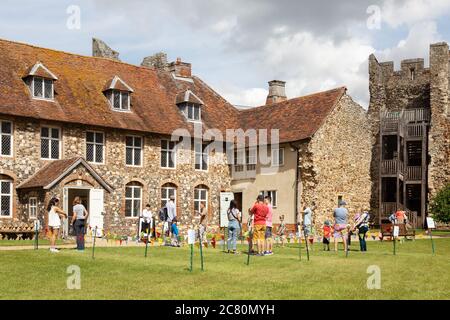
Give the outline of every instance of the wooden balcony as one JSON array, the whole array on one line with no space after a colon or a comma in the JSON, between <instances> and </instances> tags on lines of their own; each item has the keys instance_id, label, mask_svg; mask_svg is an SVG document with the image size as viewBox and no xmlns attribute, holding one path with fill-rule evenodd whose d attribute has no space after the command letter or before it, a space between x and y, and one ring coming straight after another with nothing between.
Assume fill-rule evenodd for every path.
<instances>
[{"instance_id":1,"label":"wooden balcony","mask_svg":"<svg viewBox=\"0 0 450 320\"><path fill-rule=\"evenodd\" d=\"M420 166L407 166L406 169L406 179L412 181L417 181L422 180L422 167Z\"/></svg>"},{"instance_id":2,"label":"wooden balcony","mask_svg":"<svg viewBox=\"0 0 450 320\"><path fill-rule=\"evenodd\" d=\"M382 160L381 163L381 173L382 175L386 175L397 174L398 166L398 160L396 159L392 160Z\"/></svg>"},{"instance_id":3,"label":"wooden balcony","mask_svg":"<svg viewBox=\"0 0 450 320\"><path fill-rule=\"evenodd\" d=\"M424 126L421 124L407 124L406 127L406 136L410 138L420 138L424 137L425 132L424 131Z\"/></svg>"}]
</instances>

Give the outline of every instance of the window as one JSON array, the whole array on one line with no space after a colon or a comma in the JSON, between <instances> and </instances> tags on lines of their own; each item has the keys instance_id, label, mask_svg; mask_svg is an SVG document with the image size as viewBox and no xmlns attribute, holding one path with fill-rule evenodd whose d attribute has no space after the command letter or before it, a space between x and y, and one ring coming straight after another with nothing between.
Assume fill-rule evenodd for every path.
<instances>
[{"instance_id":1,"label":"window","mask_svg":"<svg viewBox=\"0 0 450 320\"><path fill-rule=\"evenodd\" d=\"M113 109L121 111L129 111L130 109L130 92L117 90L111 90L109 100L110 98L110 102Z\"/></svg>"},{"instance_id":2,"label":"window","mask_svg":"<svg viewBox=\"0 0 450 320\"><path fill-rule=\"evenodd\" d=\"M38 206L37 201L37 197L30 197L29 200L29 204L28 208L29 214L29 218L36 218L37 216L37 212Z\"/></svg>"},{"instance_id":3,"label":"window","mask_svg":"<svg viewBox=\"0 0 450 320\"><path fill-rule=\"evenodd\" d=\"M416 76L415 69L413 68L410 69L410 74L411 80L415 80Z\"/></svg>"},{"instance_id":4,"label":"window","mask_svg":"<svg viewBox=\"0 0 450 320\"><path fill-rule=\"evenodd\" d=\"M12 145L13 141L12 136L12 123L10 122L4 121L0 121L0 155L3 156L12 156Z\"/></svg>"},{"instance_id":5,"label":"window","mask_svg":"<svg viewBox=\"0 0 450 320\"><path fill-rule=\"evenodd\" d=\"M166 183L168 184L164 184L161 188L161 207L164 208L169 200L170 200L170 196L174 196L175 198L175 204L176 202L176 187L174 184Z\"/></svg>"},{"instance_id":6,"label":"window","mask_svg":"<svg viewBox=\"0 0 450 320\"><path fill-rule=\"evenodd\" d=\"M138 217L140 214L141 210L142 190L141 186L135 185L127 185L125 191L125 216L128 217Z\"/></svg>"},{"instance_id":7,"label":"window","mask_svg":"<svg viewBox=\"0 0 450 320\"><path fill-rule=\"evenodd\" d=\"M59 159L60 157L60 129L52 127L41 127L41 158L50 160Z\"/></svg>"},{"instance_id":8,"label":"window","mask_svg":"<svg viewBox=\"0 0 450 320\"><path fill-rule=\"evenodd\" d=\"M135 166L141 166L142 160L142 152L143 138L138 136L126 136L126 165Z\"/></svg>"},{"instance_id":9,"label":"window","mask_svg":"<svg viewBox=\"0 0 450 320\"><path fill-rule=\"evenodd\" d=\"M54 95L53 80L40 77L33 77L32 80L31 85L31 89L33 97L35 98L51 100L54 98Z\"/></svg>"},{"instance_id":10,"label":"window","mask_svg":"<svg viewBox=\"0 0 450 320\"><path fill-rule=\"evenodd\" d=\"M164 168L175 168L176 162L176 145L174 141L165 140L161 140L161 167Z\"/></svg>"},{"instance_id":11,"label":"window","mask_svg":"<svg viewBox=\"0 0 450 320\"><path fill-rule=\"evenodd\" d=\"M207 145L204 145L200 143L195 143L195 169L197 170L201 170L205 171L208 170L208 152Z\"/></svg>"},{"instance_id":12,"label":"window","mask_svg":"<svg viewBox=\"0 0 450 320\"><path fill-rule=\"evenodd\" d=\"M206 186L202 185L200 185L194 189L194 211L199 212L200 210L200 204L203 203L204 203L206 208L207 208L208 194L208 190Z\"/></svg>"},{"instance_id":13,"label":"window","mask_svg":"<svg viewBox=\"0 0 450 320\"><path fill-rule=\"evenodd\" d=\"M256 169L257 152L256 148L250 148L246 150L246 163L247 171L255 171Z\"/></svg>"},{"instance_id":14,"label":"window","mask_svg":"<svg viewBox=\"0 0 450 320\"><path fill-rule=\"evenodd\" d=\"M272 203L272 207L276 208L277 206L277 191L273 190L268 190L270 191L261 191L260 194L261 195L265 196L263 197L269 196L271 197Z\"/></svg>"},{"instance_id":15,"label":"window","mask_svg":"<svg viewBox=\"0 0 450 320\"><path fill-rule=\"evenodd\" d=\"M284 165L284 148L273 148L271 152L272 166L279 166Z\"/></svg>"},{"instance_id":16,"label":"window","mask_svg":"<svg viewBox=\"0 0 450 320\"><path fill-rule=\"evenodd\" d=\"M0 217L11 217L12 215L12 182L8 180L0 180Z\"/></svg>"},{"instance_id":17,"label":"window","mask_svg":"<svg viewBox=\"0 0 450 320\"><path fill-rule=\"evenodd\" d=\"M86 132L86 157L87 161L94 163L100 163L100 164L104 163L104 134L101 132Z\"/></svg>"},{"instance_id":18,"label":"window","mask_svg":"<svg viewBox=\"0 0 450 320\"><path fill-rule=\"evenodd\" d=\"M201 121L201 109L200 105L192 103L186 103L181 105L181 110L187 119L191 121Z\"/></svg>"},{"instance_id":19,"label":"window","mask_svg":"<svg viewBox=\"0 0 450 320\"><path fill-rule=\"evenodd\" d=\"M238 150L235 150L234 153L234 171L236 172L240 172L244 171L244 150L242 149Z\"/></svg>"}]
</instances>

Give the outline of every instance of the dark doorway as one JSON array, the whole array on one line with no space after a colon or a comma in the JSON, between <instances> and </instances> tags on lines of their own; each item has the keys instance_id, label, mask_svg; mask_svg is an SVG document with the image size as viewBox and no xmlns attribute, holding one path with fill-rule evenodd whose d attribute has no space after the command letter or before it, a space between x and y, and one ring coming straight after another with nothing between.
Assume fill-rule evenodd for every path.
<instances>
[{"instance_id":1,"label":"dark doorway","mask_svg":"<svg viewBox=\"0 0 450 320\"><path fill-rule=\"evenodd\" d=\"M392 178L386 177L387 178L382 178L382 202L396 202L397 200L397 194L396 196L397 190L397 182L396 178Z\"/></svg>"},{"instance_id":2,"label":"dark doorway","mask_svg":"<svg viewBox=\"0 0 450 320\"><path fill-rule=\"evenodd\" d=\"M238 210L242 212L242 192L235 192L234 195L234 200L236 201Z\"/></svg>"},{"instance_id":3,"label":"dark doorway","mask_svg":"<svg viewBox=\"0 0 450 320\"><path fill-rule=\"evenodd\" d=\"M421 199L421 184L407 184L406 187L406 201L406 205L408 209L412 211L416 211L418 216L421 216L421 210L422 206Z\"/></svg>"},{"instance_id":4,"label":"dark doorway","mask_svg":"<svg viewBox=\"0 0 450 320\"><path fill-rule=\"evenodd\" d=\"M392 160L397 157L397 136L391 135L387 136L383 136L383 144L382 148L383 160Z\"/></svg>"}]
</instances>

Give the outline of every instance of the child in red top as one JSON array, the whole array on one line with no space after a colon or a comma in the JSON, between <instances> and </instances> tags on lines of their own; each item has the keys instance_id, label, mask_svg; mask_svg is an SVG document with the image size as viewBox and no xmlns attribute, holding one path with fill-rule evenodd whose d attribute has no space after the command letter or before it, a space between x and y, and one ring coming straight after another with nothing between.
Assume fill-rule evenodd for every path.
<instances>
[{"instance_id":1,"label":"child in red top","mask_svg":"<svg viewBox=\"0 0 450 320\"><path fill-rule=\"evenodd\" d=\"M332 230L331 227L331 223L327 220L326 220L323 227L323 238L324 250L330 251L330 246L331 234Z\"/></svg>"}]
</instances>

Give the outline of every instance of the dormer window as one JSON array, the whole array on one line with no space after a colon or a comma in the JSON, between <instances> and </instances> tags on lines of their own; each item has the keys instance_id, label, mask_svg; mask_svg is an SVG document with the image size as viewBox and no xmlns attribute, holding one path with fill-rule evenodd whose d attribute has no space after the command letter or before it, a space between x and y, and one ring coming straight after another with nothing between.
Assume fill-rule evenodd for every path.
<instances>
[{"instance_id":1,"label":"dormer window","mask_svg":"<svg viewBox=\"0 0 450 320\"><path fill-rule=\"evenodd\" d=\"M121 79L116 75L112 80L108 82L107 86L105 87L104 92L110 104L112 109L116 111L131 111L131 94L134 90L129 86Z\"/></svg>"},{"instance_id":2,"label":"dormer window","mask_svg":"<svg viewBox=\"0 0 450 320\"><path fill-rule=\"evenodd\" d=\"M32 98L37 99L50 100L54 100L54 81L58 79L53 73L40 62L37 62L25 75L24 79L28 86L31 94Z\"/></svg>"},{"instance_id":3,"label":"dormer window","mask_svg":"<svg viewBox=\"0 0 450 320\"><path fill-rule=\"evenodd\" d=\"M188 121L195 122L201 122L201 108L204 104L200 98L195 95L192 91L188 90L187 91L179 93L176 98L176 102L181 112L185 117Z\"/></svg>"}]
</instances>

